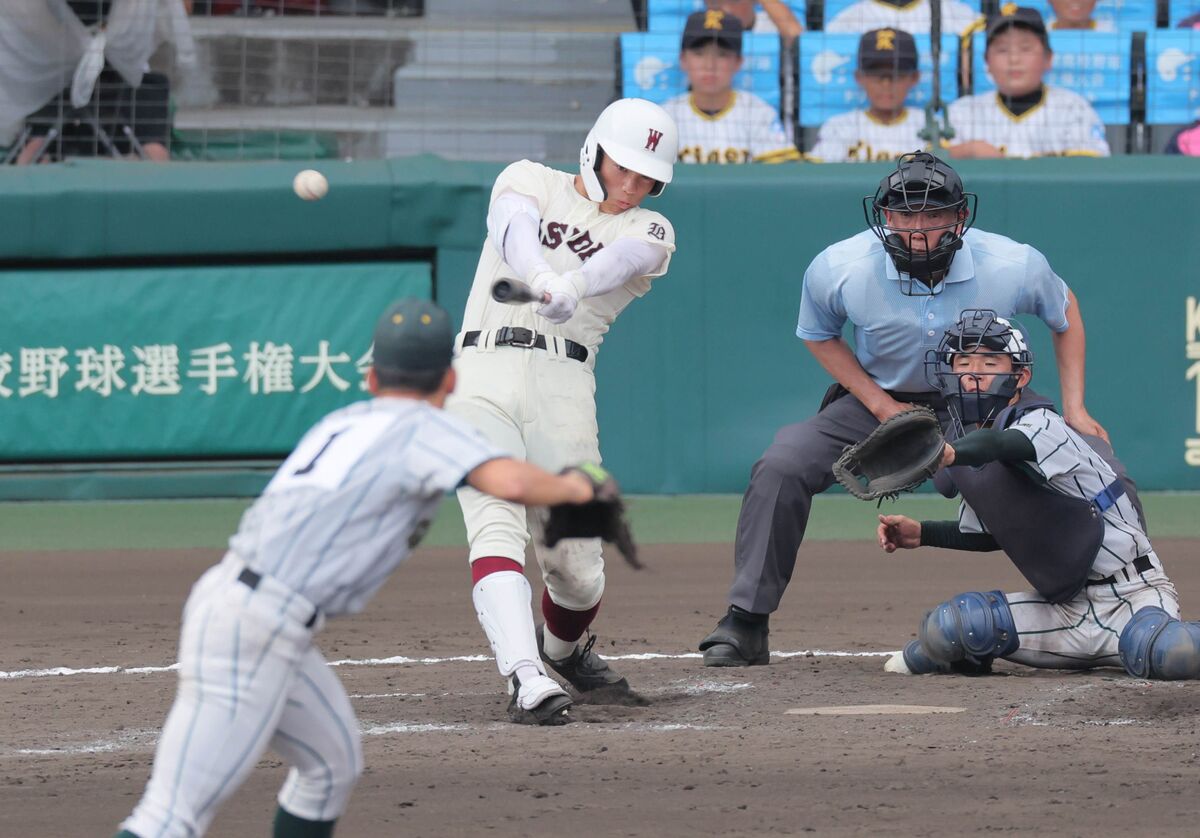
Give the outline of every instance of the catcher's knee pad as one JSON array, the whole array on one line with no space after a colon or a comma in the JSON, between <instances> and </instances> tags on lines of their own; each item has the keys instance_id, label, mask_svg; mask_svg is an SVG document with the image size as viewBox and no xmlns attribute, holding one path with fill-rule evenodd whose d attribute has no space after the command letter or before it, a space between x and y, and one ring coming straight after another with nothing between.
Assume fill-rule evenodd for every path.
<instances>
[{"instance_id":1,"label":"catcher's knee pad","mask_svg":"<svg viewBox=\"0 0 1200 838\"><path fill-rule=\"evenodd\" d=\"M1127 672L1141 678L1168 680L1194 679L1200 677L1200 624L1175 619L1160 607L1148 606L1139 610L1127 624L1120 635L1118 646L1119 656Z\"/></svg>"},{"instance_id":2,"label":"catcher's knee pad","mask_svg":"<svg viewBox=\"0 0 1200 838\"><path fill-rule=\"evenodd\" d=\"M984 593L978 592L961 593L937 606L927 614L919 632L921 649L932 663L941 668L963 661L983 666L996 657L1004 657L1016 651L1019 646L1019 638L1011 610L1003 593L997 590Z\"/></svg>"}]
</instances>

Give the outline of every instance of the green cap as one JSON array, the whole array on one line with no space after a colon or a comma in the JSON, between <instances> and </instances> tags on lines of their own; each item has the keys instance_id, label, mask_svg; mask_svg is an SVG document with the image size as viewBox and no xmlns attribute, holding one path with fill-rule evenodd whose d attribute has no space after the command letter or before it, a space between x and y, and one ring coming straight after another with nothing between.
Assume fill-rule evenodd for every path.
<instances>
[{"instance_id":1,"label":"green cap","mask_svg":"<svg viewBox=\"0 0 1200 838\"><path fill-rule=\"evenodd\" d=\"M447 312L433 302L416 298L405 298L391 304L379 320L374 331L374 344L373 363L376 368L398 373L418 373L440 371L449 367L452 359L454 335Z\"/></svg>"}]
</instances>

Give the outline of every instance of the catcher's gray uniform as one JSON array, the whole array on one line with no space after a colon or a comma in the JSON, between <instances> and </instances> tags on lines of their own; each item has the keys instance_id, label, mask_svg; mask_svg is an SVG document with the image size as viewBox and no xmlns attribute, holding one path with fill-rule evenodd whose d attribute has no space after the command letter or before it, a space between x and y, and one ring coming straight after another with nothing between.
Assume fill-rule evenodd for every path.
<instances>
[{"instance_id":1,"label":"catcher's gray uniform","mask_svg":"<svg viewBox=\"0 0 1200 838\"><path fill-rule=\"evenodd\" d=\"M1158 606L1175 618L1179 617L1177 594L1152 547L1129 494L1123 493L1101 513L1104 525L1102 542L1087 584L1075 598L1054 605L1035 592L1007 594L1021 646L1006 658L1031 666L1055 668L1080 668L1121 665L1117 648L1121 631L1136 611L1145 606ZM1045 408L1029 411L1008 427L1029 437L1037 453L1037 461L1030 464L1057 492L1091 502L1118 479L1113 469L1059 414ZM975 510L964 501L960 506L959 527L962 532L987 532ZM1043 533L1050 562L1054 544L1063 538L1054 519L1037 522L1033 528Z\"/></svg>"}]
</instances>

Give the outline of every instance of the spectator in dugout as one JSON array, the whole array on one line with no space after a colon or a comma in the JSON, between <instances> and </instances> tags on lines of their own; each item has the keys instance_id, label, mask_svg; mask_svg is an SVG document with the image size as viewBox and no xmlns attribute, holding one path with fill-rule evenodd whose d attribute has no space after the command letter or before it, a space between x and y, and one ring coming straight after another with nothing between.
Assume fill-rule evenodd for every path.
<instances>
[{"instance_id":1,"label":"spectator in dugout","mask_svg":"<svg viewBox=\"0 0 1200 838\"><path fill-rule=\"evenodd\" d=\"M781 0L761 0L757 3L752 0L706 0L706 9L723 11L738 18L742 24L745 31L755 34L777 34L787 44L792 44L803 31L803 27L787 4Z\"/></svg>"},{"instance_id":2,"label":"spectator in dugout","mask_svg":"<svg viewBox=\"0 0 1200 838\"><path fill-rule=\"evenodd\" d=\"M855 80L867 97L868 107L833 116L820 127L816 143L805 158L814 162L863 162L893 160L925 145L919 134L925 123L924 110L905 106L908 94L919 81L919 58L914 36L901 30L882 28L862 34L858 47Z\"/></svg>"},{"instance_id":3,"label":"spectator in dugout","mask_svg":"<svg viewBox=\"0 0 1200 838\"><path fill-rule=\"evenodd\" d=\"M846 33L859 34L878 28L893 28L916 34L926 34L930 32L931 14L928 0L859 0L837 14L825 23L824 31L830 33ZM941 0L942 33L957 34L965 33L979 18L979 12L961 0Z\"/></svg>"},{"instance_id":4,"label":"spectator in dugout","mask_svg":"<svg viewBox=\"0 0 1200 838\"><path fill-rule=\"evenodd\" d=\"M162 161L169 161L170 110L167 76L149 71L149 57L165 35L176 41L177 50L195 58L186 19L191 0L45 0L60 24L58 52L71 84L27 117L22 146L14 159L18 165L76 156L107 156Z\"/></svg>"},{"instance_id":5,"label":"spectator in dugout","mask_svg":"<svg viewBox=\"0 0 1200 838\"><path fill-rule=\"evenodd\" d=\"M676 122L679 132L679 162L723 164L757 162L775 163L800 159L800 154L785 132L776 110L755 94L733 90L733 77L742 68L743 28L739 18L718 10L694 12L687 20L683 34L679 63L689 82L689 92L667 101L663 106Z\"/></svg>"},{"instance_id":6,"label":"spectator in dugout","mask_svg":"<svg viewBox=\"0 0 1200 838\"><path fill-rule=\"evenodd\" d=\"M1008 4L987 25L985 63L997 90L961 98L948 105L948 119L956 134L948 152L955 158L1027 158L1043 156L1110 156L1104 125L1088 101L1074 92L1046 84L1044 78L1051 68L1053 56L1043 19L1036 9Z\"/></svg>"},{"instance_id":7,"label":"spectator in dugout","mask_svg":"<svg viewBox=\"0 0 1200 838\"><path fill-rule=\"evenodd\" d=\"M1048 23L1048 30L1053 31L1082 31L1115 32L1117 28L1111 19L1095 20L1093 14L1098 0L1047 0L1055 15Z\"/></svg>"}]
</instances>

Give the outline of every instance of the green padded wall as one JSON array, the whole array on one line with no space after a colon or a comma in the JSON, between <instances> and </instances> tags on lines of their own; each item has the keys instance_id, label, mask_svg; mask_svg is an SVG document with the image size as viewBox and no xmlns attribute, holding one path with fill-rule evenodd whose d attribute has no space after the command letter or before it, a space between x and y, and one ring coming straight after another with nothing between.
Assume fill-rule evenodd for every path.
<instances>
[{"instance_id":1,"label":"green padded wall","mask_svg":"<svg viewBox=\"0 0 1200 838\"><path fill-rule=\"evenodd\" d=\"M729 492L743 489L751 466L778 426L813 413L828 379L793 334L802 274L810 259L827 244L864 229L860 198L874 190L886 164L677 168L675 182L651 205L673 220L679 245L670 273L618 320L598 359L601 435L606 459L629 490L640 492ZM51 283L55 268L77 268L102 259L119 268L146 260L174 266L245 260L432 258L437 297L457 317L461 312L483 238L486 203L497 165L453 163L427 157L381 162L324 164L332 189L322 202L302 203L289 190L295 163L129 165L94 161L57 166L0 170L0 259L10 271L35 263ZM1131 157L1102 160L979 161L959 166L968 188L980 195L979 227L1039 246L1080 298L1088 330L1088 402L1143 488L1200 489L1200 467L1186 463L1188 440L1200 438L1197 411L1200 316L1188 328L1188 299L1200 297L1200 222L1194 209L1200 189L1200 162L1184 158ZM1037 322L1030 324L1038 362L1034 379L1043 391L1058 394L1049 338ZM11 397L0 399L0 412L17 410Z\"/></svg>"}]
</instances>

